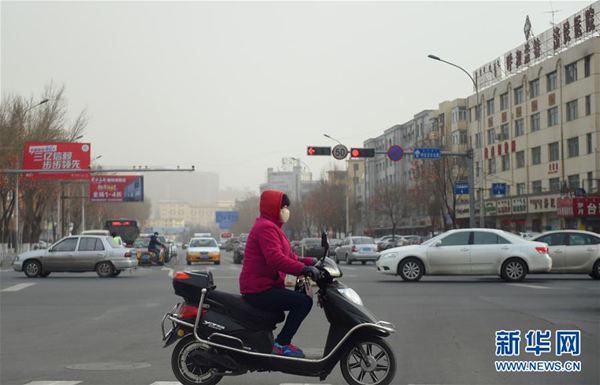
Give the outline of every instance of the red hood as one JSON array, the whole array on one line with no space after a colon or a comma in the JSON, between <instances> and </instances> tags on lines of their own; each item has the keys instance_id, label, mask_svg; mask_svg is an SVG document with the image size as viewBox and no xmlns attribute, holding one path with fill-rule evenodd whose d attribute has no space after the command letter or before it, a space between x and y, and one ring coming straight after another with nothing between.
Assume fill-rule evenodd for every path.
<instances>
[{"instance_id":1,"label":"red hood","mask_svg":"<svg viewBox=\"0 0 600 385\"><path fill-rule=\"evenodd\" d=\"M262 193L260 201L260 213L267 216L272 219L276 221L280 221L280 215L281 205L283 197L283 192L270 190L267 190Z\"/></svg>"}]
</instances>

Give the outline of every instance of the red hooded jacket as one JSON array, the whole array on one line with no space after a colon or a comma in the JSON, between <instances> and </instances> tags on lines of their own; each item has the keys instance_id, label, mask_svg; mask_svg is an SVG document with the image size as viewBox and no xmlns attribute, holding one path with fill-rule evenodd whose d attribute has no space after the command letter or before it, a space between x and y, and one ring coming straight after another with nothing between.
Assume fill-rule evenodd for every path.
<instances>
[{"instance_id":1,"label":"red hooded jacket","mask_svg":"<svg viewBox=\"0 0 600 385\"><path fill-rule=\"evenodd\" d=\"M266 191L261 194L260 207L260 217L256 219L255 223L250 232L246 243L242 270L239 278L240 290L241 294L261 293L274 288L285 288L285 274L299 276L303 267L312 265L313 259L307 257L300 261L298 256L291 251L290 243L281 229L283 224L280 220L280 213L283 193L278 191Z\"/></svg>"}]
</instances>

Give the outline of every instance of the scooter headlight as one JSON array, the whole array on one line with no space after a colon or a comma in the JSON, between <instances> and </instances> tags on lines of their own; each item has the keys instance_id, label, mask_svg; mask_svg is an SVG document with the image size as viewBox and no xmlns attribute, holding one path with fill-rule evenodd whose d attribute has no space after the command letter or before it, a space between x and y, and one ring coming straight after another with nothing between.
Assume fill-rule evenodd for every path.
<instances>
[{"instance_id":1,"label":"scooter headlight","mask_svg":"<svg viewBox=\"0 0 600 385\"><path fill-rule=\"evenodd\" d=\"M360 297L357 292L350 288L347 288L343 289L337 289L342 295L351 301L358 305L363 305L362 299Z\"/></svg>"},{"instance_id":2,"label":"scooter headlight","mask_svg":"<svg viewBox=\"0 0 600 385\"><path fill-rule=\"evenodd\" d=\"M398 253L387 253L382 255L382 259L389 259L394 258L398 256Z\"/></svg>"}]
</instances>

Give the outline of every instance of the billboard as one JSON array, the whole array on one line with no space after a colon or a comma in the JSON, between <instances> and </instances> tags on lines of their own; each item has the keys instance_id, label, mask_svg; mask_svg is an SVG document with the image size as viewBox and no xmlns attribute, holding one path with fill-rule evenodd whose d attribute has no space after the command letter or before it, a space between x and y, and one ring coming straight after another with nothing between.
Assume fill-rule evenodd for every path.
<instances>
[{"instance_id":1,"label":"billboard","mask_svg":"<svg viewBox=\"0 0 600 385\"><path fill-rule=\"evenodd\" d=\"M89 169L91 149L90 143L64 143L42 142L27 142L25 144L23 157L25 170L78 170ZM24 174L26 178L37 179L90 179L90 173L84 172L80 172L72 173L67 172L63 173L28 173Z\"/></svg>"},{"instance_id":2,"label":"billboard","mask_svg":"<svg viewBox=\"0 0 600 385\"><path fill-rule=\"evenodd\" d=\"M111 203L130 202L143 202L143 176L94 176L90 178L90 202L107 202Z\"/></svg>"}]
</instances>

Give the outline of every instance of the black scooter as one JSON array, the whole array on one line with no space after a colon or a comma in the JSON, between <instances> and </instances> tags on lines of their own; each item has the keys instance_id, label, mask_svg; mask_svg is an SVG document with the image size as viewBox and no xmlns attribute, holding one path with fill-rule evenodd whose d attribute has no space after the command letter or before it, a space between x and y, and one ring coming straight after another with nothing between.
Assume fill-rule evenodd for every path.
<instances>
[{"instance_id":1,"label":"black scooter","mask_svg":"<svg viewBox=\"0 0 600 385\"><path fill-rule=\"evenodd\" d=\"M323 308L330 325L323 356L300 358L272 355L271 350L274 342L273 333L277 323L283 322L286 314L262 311L249 305L241 296L217 291L210 271L177 272L173 278L175 293L184 298L184 302L177 305L163 317L162 329L165 348L177 341L171 360L172 368L178 381L185 385L199 384L216 385L223 377L241 375L251 371L275 371L297 375L319 377L321 381L325 380L339 361L343 377L350 385L386 385L392 382L396 373L396 358L391 346L383 339L396 331L394 325L388 322L380 321L364 306L360 297L355 291L337 280L343 274L335 262L325 257L329 248L325 232L321 241L326 252L316 265L322 273L316 282L318 286L318 305ZM310 281L305 277L298 277L295 290L302 291L310 290ZM173 327L165 333L165 321L171 321Z\"/></svg>"}]
</instances>

